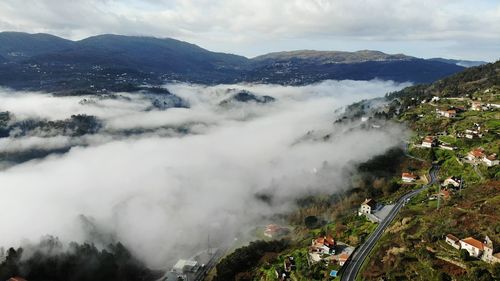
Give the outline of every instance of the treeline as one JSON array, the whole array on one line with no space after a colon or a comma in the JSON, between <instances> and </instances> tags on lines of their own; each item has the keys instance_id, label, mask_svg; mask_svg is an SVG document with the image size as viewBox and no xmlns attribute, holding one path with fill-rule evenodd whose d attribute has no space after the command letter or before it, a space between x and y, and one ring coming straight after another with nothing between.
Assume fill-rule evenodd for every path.
<instances>
[{"instance_id":1,"label":"treeline","mask_svg":"<svg viewBox=\"0 0 500 281\"><path fill-rule=\"evenodd\" d=\"M120 281L155 280L160 277L161 272L155 272L149 269L141 262L134 258L128 250L120 243L110 245L105 249L99 250L92 244L83 244L71 243L66 250L56 238L52 238L45 239L37 245L18 249L11 248L7 250L5 259L0 265L0 280L7 280L14 276L19 276L31 281L43 281L47 280L56 281L68 281L66 280L79 281L113 280Z\"/></svg>"},{"instance_id":2,"label":"treeline","mask_svg":"<svg viewBox=\"0 0 500 281\"><path fill-rule=\"evenodd\" d=\"M69 118L62 120L57 120L53 121L29 119L20 121L16 121L14 115L9 112L0 112L0 137L5 137L12 136L16 137L23 136L31 136L33 135L45 137L57 136L61 135L68 136L82 136L88 134L95 134L102 128L102 124L100 120L94 116L82 114L73 115Z\"/></svg>"},{"instance_id":3,"label":"treeline","mask_svg":"<svg viewBox=\"0 0 500 281\"><path fill-rule=\"evenodd\" d=\"M479 90L483 90L500 84L500 73L498 70L500 67L500 61L476 67L472 67L443 79L437 81L431 84L415 85L396 92L391 93L386 96L388 100L399 98L405 99L413 97L428 97L435 95L445 97L457 97L463 95L469 95Z\"/></svg>"},{"instance_id":4,"label":"treeline","mask_svg":"<svg viewBox=\"0 0 500 281\"><path fill-rule=\"evenodd\" d=\"M247 246L239 248L219 262L216 267L217 271L217 274L214 281L222 281L235 280L235 277L240 273L248 272L253 268L258 265L259 260L267 253L277 253L286 249L290 241L282 239L277 241L260 241L252 242Z\"/></svg>"}]
</instances>

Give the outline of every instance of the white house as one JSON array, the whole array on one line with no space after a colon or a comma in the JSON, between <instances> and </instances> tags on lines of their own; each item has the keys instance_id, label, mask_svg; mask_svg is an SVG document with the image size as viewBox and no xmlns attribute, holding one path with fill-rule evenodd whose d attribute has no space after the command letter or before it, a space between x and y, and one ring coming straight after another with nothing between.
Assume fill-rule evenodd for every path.
<instances>
[{"instance_id":1,"label":"white house","mask_svg":"<svg viewBox=\"0 0 500 281\"><path fill-rule=\"evenodd\" d=\"M361 205L358 214L360 215L367 214L371 214L376 208L377 203L376 202L374 199L369 199L367 198Z\"/></svg>"},{"instance_id":2,"label":"white house","mask_svg":"<svg viewBox=\"0 0 500 281\"><path fill-rule=\"evenodd\" d=\"M500 253L494 254L494 249L492 240L487 236L486 235L483 245L484 251L482 256L481 259L486 262L491 263L500 263Z\"/></svg>"},{"instance_id":3,"label":"white house","mask_svg":"<svg viewBox=\"0 0 500 281\"><path fill-rule=\"evenodd\" d=\"M452 234L448 234L445 239L445 242L458 250L459 250L461 246L460 245L460 239L459 239L453 235Z\"/></svg>"},{"instance_id":4,"label":"white house","mask_svg":"<svg viewBox=\"0 0 500 281\"><path fill-rule=\"evenodd\" d=\"M457 112L453 109L448 109L450 110L437 110L438 115L449 118L455 117Z\"/></svg>"},{"instance_id":5,"label":"white house","mask_svg":"<svg viewBox=\"0 0 500 281\"><path fill-rule=\"evenodd\" d=\"M475 148L477 149L474 149L467 154L466 159L473 161L476 160L481 160L484 156L484 149L480 148Z\"/></svg>"},{"instance_id":6,"label":"white house","mask_svg":"<svg viewBox=\"0 0 500 281\"><path fill-rule=\"evenodd\" d=\"M194 271L197 266L198 266L198 262L193 260L187 260L181 259L174 265L173 270L174 272L178 273L182 273Z\"/></svg>"},{"instance_id":7,"label":"white house","mask_svg":"<svg viewBox=\"0 0 500 281\"><path fill-rule=\"evenodd\" d=\"M477 258L478 257L483 253L484 249L484 244L480 241L477 240L472 237L469 237L464 239L460 240L460 243L461 249L464 249L468 251L470 255Z\"/></svg>"},{"instance_id":8,"label":"white house","mask_svg":"<svg viewBox=\"0 0 500 281\"><path fill-rule=\"evenodd\" d=\"M460 179L456 177L450 177L446 179L445 180L442 185L444 186L453 185L455 187L459 187L461 183L461 179Z\"/></svg>"},{"instance_id":9,"label":"white house","mask_svg":"<svg viewBox=\"0 0 500 281\"><path fill-rule=\"evenodd\" d=\"M497 155L495 154L491 154L491 155L482 157L482 161L489 167L491 167L499 164L499 160L497 159Z\"/></svg>"},{"instance_id":10,"label":"white house","mask_svg":"<svg viewBox=\"0 0 500 281\"><path fill-rule=\"evenodd\" d=\"M402 177L401 178L403 182L412 183L410 182L415 182L417 178L417 176L412 173L408 173L404 172L406 173L402 173Z\"/></svg>"},{"instance_id":11,"label":"white house","mask_svg":"<svg viewBox=\"0 0 500 281\"><path fill-rule=\"evenodd\" d=\"M423 139L422 143L422 147L432 148L432 147L436 146L437 142L435 137L433 136L427 136Z\"/></svg>"},{"instance_id":12,"label":"white house","mask_svg":"<svg viewBox=\"0 0 500 281\"><path fill-rule=\"evenodd\" d=\"M317 239L313 239L311 245L310 249L310 253L331 254L335 254L335 249L336 243L332 236L328 235L329 236L318 237Z\"/></svg>"}]
</instances>

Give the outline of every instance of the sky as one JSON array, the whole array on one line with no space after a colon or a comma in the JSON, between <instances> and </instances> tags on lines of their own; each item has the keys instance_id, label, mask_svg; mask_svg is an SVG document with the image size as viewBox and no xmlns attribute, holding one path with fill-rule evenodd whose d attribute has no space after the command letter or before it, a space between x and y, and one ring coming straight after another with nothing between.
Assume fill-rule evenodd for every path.
<instances>
[{"instance_id":1,"label":"sky","mask_svg":"<svg viewBox=\"0 0 500 281\"><path fill-rule=\"evenodd\" d=\"M495 61L500 58L500 1L494 0L397 0L175 0L74 0L70 1L48 0L0 0L0 30L6 31L41 32L49 33L70 39L80 39L94 35L107 33L175 38L197 44L209 50L239 54L250 57L276 51L306 49L351 51L367 49L379 50L389 53L402 53L424 58L439 57L474 60Z\"/></svg>"},{"instance_id":2,"label":"sky","mask_svg":"<svg viewBox=\"0 0 500 281\"><path fill-rule=\"evenodd\" d=\"M356 101L380 96L407 86L389 81L330 81L299 87L273 85L229 85L203 86L187 84L169 84L167 89L190 103L190 108L172 108L165 110L148 110L151 101L141 94L122 93L116 98L80 97L56 97L48 94L0 89L0 111L10 111L14 122L33 119L62 120L73 114L93 114L103 122L103 129L92 135L70 137L61 135L47 136L45 131L35 130L25 135L11 132L9 137L0 139L0 153L26 152L35 149L49 150L72 146L67 153L47 157L0 169L0 205L10 212L0 212L0 225L9 227L9 231L0 234L0 247L10 247L38 241L44 234L59 237L63 243L89 241L101 246L117 240L123 243L149 265L156 268L174 263L178 258L187 258L207 245L208 234L213 248L238 239L245 242L245 235L253 239L254 227L262 229L267 222L281 223L274 214L287 214L295 210L294 199L313 194L331 194L349 188L347 171L352 171L355 165L400 144L406 130L395 124L372 130L352 129L361 122L332 126L341 111L334 110ZM277 99L269 104L239 103L219 104L236 93L234 89L246 89L258 95L269 95ZM187 134L175 134L167 129L181 126ZM265 194L272 198L268 203L259 200L257 194ZM95 227L82 223L81 215L92 221ZM142 134L129 134L142 129L149 129ZM80 103L85 98L92 102ZM329 140L322 138L331 133Z\"/></svg>"}]
</instances>

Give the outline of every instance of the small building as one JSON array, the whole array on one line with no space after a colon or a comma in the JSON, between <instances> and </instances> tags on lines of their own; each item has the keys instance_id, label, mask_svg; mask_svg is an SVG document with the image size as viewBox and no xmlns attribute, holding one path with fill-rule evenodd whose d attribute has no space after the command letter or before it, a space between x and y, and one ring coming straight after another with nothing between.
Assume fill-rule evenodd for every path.
<instances>
[{"instance_id":1,"label":"small building","mask_svg":"<svg viewBox=\"0 0 500 281\"><path fill-rule=\"evenodd\" d=\"M466 129L464 133L464 137L468 139L478 139L483 137L483 135L479 130L471 129Z\"/></svg>"},{"instance_id":2,"label":"small building","mask_svg":"<svg viewBox=\"0 0 500 281\"><path fill-rule=\"evenodd\" d=\"M174 265L173 270L174 272L179 274L189 272L193 272L197 271L198 267L198 262L193 260L187 260L181 259Z\"/></svg>"},{"instance_id":3,"label":"small building","mask_svg":"<svg viewBox=\"0 0 500 281\"><path fill-rule=\"evenodd\" d=\"M431 148L436 146L437 144L437 139L433 136L427 136L423 139L422 143L422 147Z\"/></svg>"},{"instance_id":4,"label":"small building","mask_svg":"<svg viewBox=\"0 0 500 281\"><path fill-rule=\"evenodd\" d=\"M478 257L483 253L484 249L484 245L481 241L477 240L472 237L469 237L464 239L460 240L460 243L461 249L464 249L468 251L470 255L477 258Z\"/></svg>"},{"instance_id":5,"label":"small building","mask_svg":"<svg viewBox=\"0 0 500 281\"><path fill-rule=\"evenodd\" d=\"M441 116L445 117L450 118L456 117L457 111L454 109L448 109L446 110L437 110L437 113Z\"/></svg>"},{"instance_id":6,"label":"small building","mask_svg":"<svg viewBox=\"0 0 500 281\"><path fill-rule=\"evenodd\" d=\"M345 264L349 257L349 255L347 253L343 252L343 253L339 255L338 259L339 261L339 265L342 266Z\"/></svg>"},{"instance_id":7,"label":"small building","mask_svg":"<svg viewBox=\"0 0 500 281\"><path fill-rule=\"evenodd\" d=\"M490 167L494 166L499 165L499 161L496 154L490 154L492 155L482 157L482 161L486 164L486 166Z\"/></svg>"},{"instance_id":8,"label":"small building","mask_svg":"<svg viewBox=\"0 0 500 281\"><path fill-rule=\"evenodd\" d=\"M460 178L452 176L444 180L442 186L447 186L451 185L455 187L460 187L462 180Z\"/></svg>"},{"instance_id":9,"label":"small building","mask_svg":"<svg viewBox=\"0 0 500 281\"><path fill-rule=\"evenodd\" d=\"M470 109L474 111L481 111L482 109L482 103L479 101L474 101L471 103L471 107Z\"/></svg>"},{"instance_id":10,"label":"small building","mask_svg":"<svg viewBox=\"0 0 500 281\"><path fill-rule=\"evenodd\" d=\"M412 173L407 172L403 172L401 178L403 182L405 182L409 183L414 182L416 181L418 177Z\"/></svg>"},{"instance_id":11,"label":"small building","mask_svg":"<svg viewBox=\"0 0 500 281\"><path fill-rule=\"evenodd\" d=\"M485 150L481 148L477 148L472 150L467 154L466 159L467 159L471 161L480 160L485 157L484 151Z\"/></svg>"},{"instance_id":12,"label":"small building","mask_svg":"<svg viewBox=\"0 0 500 281\"><path fill-rule=\"evenodd\" d=\"M275 238L275 237L288 234L289 230L288 228L280 226L276 224L268 224L264 230L264 236L271 238Z\"/></svg>"},{"instance_id":13,"label":"small building","mask_svg":"<svg viewBox=\"0 0 500 281\"><path fill-rule=\"evenodd\" d=\"M358 215L369 214L370 214L376 209L377 203L375 200L370 198L371 199L366 198L364 202L361 205L359 210Z\"/></svg>"},{"instance_id":14,"label":"small building","mask_svg":"<svg viewBox=\"0 0 500 281\"><path fill-rule=\"evenodd\" d=\"M336 243L332 236L328 235L329 236L318 237L317 239L313 239L311 244L310 251L310 252L322 254L335 254L335 249Z\"/></svg>"},{"instance_id":15,"label":"small building","mask_svg":"<svg viewBox=\"0 0 500 281\"><path fill-rule=\"evenodd\" d=\"M460 239L451 234L447 234L449 235L446 235L445 242L458 250L461 248L460 241Z\"/></svg>"},{"instance_id":16,"label":"small building","mask_svg":"<svg viewBox=\"0 0 500 281\"><path fill-rule=\"evenodd\" d=\"M494 254L494 248L492 240L487 236L486 236L484 241L483 246L484 249L483 254L481 257L482 260L489 263L500 263L500 253Z\"/></svg>"}]
</instances>

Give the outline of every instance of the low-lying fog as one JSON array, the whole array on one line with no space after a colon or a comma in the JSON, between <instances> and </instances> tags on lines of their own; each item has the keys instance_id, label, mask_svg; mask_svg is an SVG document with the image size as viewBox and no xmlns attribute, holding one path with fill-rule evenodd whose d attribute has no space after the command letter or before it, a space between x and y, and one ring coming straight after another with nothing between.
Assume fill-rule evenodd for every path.
<instances>
[{"instance_id":1,"label":"low-lying fog","mask_svg":"<svg viewBox=\"0 0 500 281\"><path fill-rule=\"evenodd\" d=\"M54 235L65 241L91 241L104 244L113 239L121 241L152 267L162 267L178 257L187 257L206 246L208 234L213 247L247 233L251 227L268 223L273 214L282 213L294 207L293 199L303 195L318 192L332 193L345 187L343 173L357 163L365 161L397 144L402 131L396 125L378 130L350 130L333 126L336 116L335 110L356 101L380 96L408 85L381 81L327 81L318 84L300 87L290 87L270 85L221 85L209 87L183 84L166 85L169 91L187 101L189 108L151 109L151 99L148 95L121 93L113 97L56 97L46 94L0 90L0 112L9 110L14 122L33 119L64 120L75 114L94 115L103 124L97 133L78 136L53 134L34 130L22 135L11 130L10 135L0 139L0 156L32 150L49 150L72 147L69 151L17 164L6 164L0 174L0 247L18 246L25 241L38 241L42 235ZM245 89L254 94L273 96L277 101L267 103L239 102L221 103L237 91L227 89ZM334 131L338 134L327 141L315 141L303 138L309 130L320 137ZM256 193L265 193L272 197L272 204L257 200Z\"/></svg>"}]
</instances>

